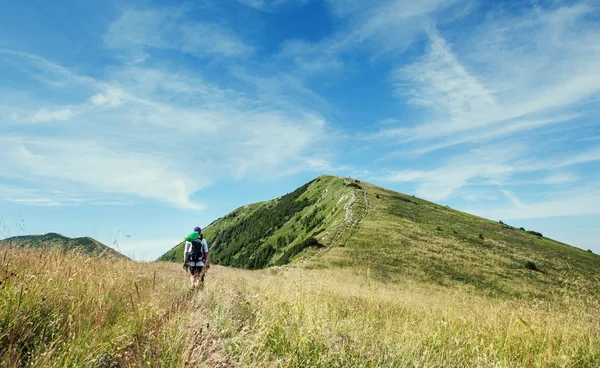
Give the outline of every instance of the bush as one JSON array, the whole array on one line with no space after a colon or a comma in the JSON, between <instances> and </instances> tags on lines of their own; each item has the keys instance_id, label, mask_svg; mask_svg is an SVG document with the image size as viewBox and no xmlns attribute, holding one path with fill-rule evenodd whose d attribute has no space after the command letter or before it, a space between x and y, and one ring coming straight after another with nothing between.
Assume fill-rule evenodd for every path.
<instances>
[{"instance_id":1,"label":"bush","mask_svg":"<svg viewBox=\"0 0 600 368\"><path fill-rule=\"evenodd\" d=\"M379 198L377 199L381 198L379 194L376 194L376 198Z\"/></svg>"},{"instance_id":2,"label":"bush","mask_svg":"<svg viewBox=\"0 0 600 368\"><path fill-rule=\"evenodd\" d=\"M592 253L594 252L590 249L588 249L587 252Z\"/></svg>"},{"instance_id":3,"label":"bush","mask_svg":"<svg viewBox=\"0 0 600 368\"><path fill-rule=\"evenodd\" d=\"M527 233L540 237L542 237L544 236L540 233L535 231L529 230L531 231L527 231Z\"/></svg>"},{"instance_id":4,"label":"bush","mask_svg":"<svg viewBox=\"0 0 600 368\"><path fill-rule=\"evenodd\" d=\"M527 230L523 227L520 227L520 230L525 231Z\"/></svg>"},{"instance_id":5,"label":"bush","mask_svg":"<svg viewBox=\"0 0 600 368\"><path fill-rule=\"evenodd\" d=\"M443 229L439 226L437 226L437 230L439 231L443 231Z\"/></svg>"},{"instance_id":6,"label":"bush","mask_svg":"<svg viewBox=\"0 0 600 368\"><path fill-rule=\"evenodd\" d=\"M525 264L525 268L531 270L536 271L540 271L536 264L534 262L528 261Z\"/></svg>"},{"instance_id":7,"label":"bush","mask_svg":"<svg viewBox=\"0 0 600 368\"><path fill-rule=\"evenodd\" d=\"M484 237L480 232L479 237L481 240L484 240Z\"/></svg>"},{"instance_id":8,"label":"bush","mask_svg":"<svg viewBox=\"0 0 600 368\"><path fill-rule=\"evenodd\" d=\"M358 184L354 182L350 182L352 183L348 183L347 186L350 187L354 187L358 189L362 189L362 187Z\"/></svg>"}]
</instances>

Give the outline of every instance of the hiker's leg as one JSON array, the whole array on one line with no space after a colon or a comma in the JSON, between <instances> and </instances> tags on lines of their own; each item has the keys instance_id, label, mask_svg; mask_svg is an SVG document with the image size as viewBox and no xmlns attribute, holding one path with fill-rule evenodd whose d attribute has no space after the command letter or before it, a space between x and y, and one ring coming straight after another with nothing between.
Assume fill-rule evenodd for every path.
<instances>
[{"instance_id":1,"label":"hiker's leg","mask_svg":"<svg viewBox=\"0 0 600 368\"><path fill-rule=\"evenodd\" d=\"M194 270L193 287L195 288L199 286L199 278L201 269L196 267L195 266Z\"/></svg>"},{"instance_id":2,"label":"hiker's leg","mask_svg":"<svg viewBox=\"0 0 600 368\"><path fill-rule=\"evenodd\" d=\"M191 287L194 288L195 288L196 284L197 274L197 269L194 267L190 267L190 275Z\"/></svg>"},{"instance_id":3,"label":"hiker's leg","mask_svg":"<svg viewBox=\"0 0 600 368\"><path fill-rule=\"evenodd\" d=\"M200 272L200 280L199 284L201 291L204 287L205 269L205 268L203 266Z\"/></svg>"}]
</instances>

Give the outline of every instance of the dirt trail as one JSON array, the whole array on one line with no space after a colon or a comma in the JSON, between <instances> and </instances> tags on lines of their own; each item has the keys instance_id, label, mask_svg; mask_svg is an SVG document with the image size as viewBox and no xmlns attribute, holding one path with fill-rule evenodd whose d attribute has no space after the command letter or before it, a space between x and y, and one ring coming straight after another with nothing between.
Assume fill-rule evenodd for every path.
<instances>
[{"instance_id":1,"label":"dirt trail","mask_svg":"<svg viewBox=\"0 0 600 368\"><path fill-rule=\"evenodd\" d=\"M210 367L223 368L236 367L236 365L225 353L225 347L222 340L218 335L216 330L207 319L202 307L203 299L205 295L203 291L191 291L195 294L189 302L193 304L190 309L193 311L189 314L187 328L189 330L185 363L185 367Z\"/></svg>"},{"instance_id":2,"label":"dirt trail","mask_svg":"<svg viewBox=\"0 0 600 368\"><path fill-rule=\"evenodd\" d=\"M345 244L343 237L350 232L357 229L360 222L368 213L370 210L370 204L368 198L368 192L364 187L360 189L353 189L349 196L349 200L343 207L345 211L344 218L344 222L336 228L332 239L331 246L341 245ZM348 198L346 194L340 198L340 202L344 198Z\"/></svg>"}]
</instances>

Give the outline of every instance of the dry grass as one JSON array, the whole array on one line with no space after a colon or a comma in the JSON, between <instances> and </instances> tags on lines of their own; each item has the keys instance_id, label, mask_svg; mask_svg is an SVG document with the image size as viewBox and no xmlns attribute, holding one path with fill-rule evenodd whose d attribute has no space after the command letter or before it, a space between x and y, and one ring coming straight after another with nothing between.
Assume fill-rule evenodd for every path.
<instances>
[{"instance_id":1,"label":"dry grass","mask_svg":"<svg viewBox=\"0 0 600 368\"><path fill-rule=\"evenodd\" d=\"M579 293L576 287L566 290L552 300L504 301L474 294L464 289L453 289L412 282L385 284L371 280L367 271L317 270L286 269L259 271L246 271L222 268L215 268L202 303L202 309L216 324L227 353L241 366L266 367L276 366L295 367L405 367L409 366L446 367L594 367L600 365L600 305L598 300Z\"/></svg>"},{"instance_id":2,"label":"dry grass","mask_svg":"<svg viewBox=\"0 0 600 368\"><path fill-rule=\"evenodd\" d=\"M594 367L600 365L600 302L587 294L576 280L565 281L567 287L556 292L552 298L522 300L491 298L474 292L467 286L450 288L405 279L395 283L384 283L373 278L368 269L305 269L283 268L249 271L213 266L207 276L205 291L189 294L189 283L178 263L141 263L93 258L70 253L46 253L2 249L0 258L0 367L34 366L39 367L187 367L247 367L471 367Z\"/></svg>"},{"instance_id":3,"label":"dry grass","mask_svg":"<svg viewBox=\"0 0 600 368\"><path fill-rule=\"evenodd\" d=\"M144 365L148 362L155 366L170 366L179 361L185 346L185 329L181 327L188 321L179 317L188 307L187 284L183 278L183 270L175 265L162 263L148 264L122 260L94 258L71 253L45 252L0 248L0 367L34 366L39 367L59 367L90 366L107 367Z\"/></svg>"}]
</instances>

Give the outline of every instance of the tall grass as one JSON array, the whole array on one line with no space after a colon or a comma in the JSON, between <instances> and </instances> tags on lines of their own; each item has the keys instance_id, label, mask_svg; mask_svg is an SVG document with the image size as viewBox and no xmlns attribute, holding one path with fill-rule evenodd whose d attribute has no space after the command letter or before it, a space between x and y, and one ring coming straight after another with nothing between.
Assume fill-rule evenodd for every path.
<instances>
[{"instance_id":1,"label":"tall grass","mask_svg":"<svg viewBox=\"0 0 600 368\"><path fill-rule=\"evenodd\" d=\"M217 268L212 276L216 279L208 283L202 309L216 324L227 353L241 366L266 367L412 367L593 367L600 366L600 302L573 287L561 291L551 300L502 300L474 294L466 289L452 289L407 281L400 284L385 284L368 279L367 269L360 275L349 271L285 269L262 271L247 271Z\"/></svg>"},{"instance_id":2,"label":"tall grass","mask_svg":"<svg viewBox=\"0 0 600 368\"><path fill-rule=\"evenodd\" d=\"M107 259L62 252L43 252L20 249L0 248L0 366L5 367L63 367L86 366L108 367L125 366L175 366L186 349L185 319L180 316L189 308L186 284L181 269L172 264L148 264L125 260Z\"/></svg>"},{"instance_id":3,"label":"tall grass","mask_svg":"<svg viewBox=\"0 0 600 368\"><path fill-rule=\"evenodd\" d=\"M183 367L187 366L312 367L600 367L600 301L591 295L577 279L564 280L564 288L555 290L551 298L504 299L478 294L467 286L450 288L406 279L397 283L384 283L373 278L369 269L324 269L276 268L259 271L250 271L213 266L208 274L204 291L192 294L179 264L167 263L139 263L125 260L94 258L72 253L0 249L0 367Z\"/></svg>"}]
</instances>

